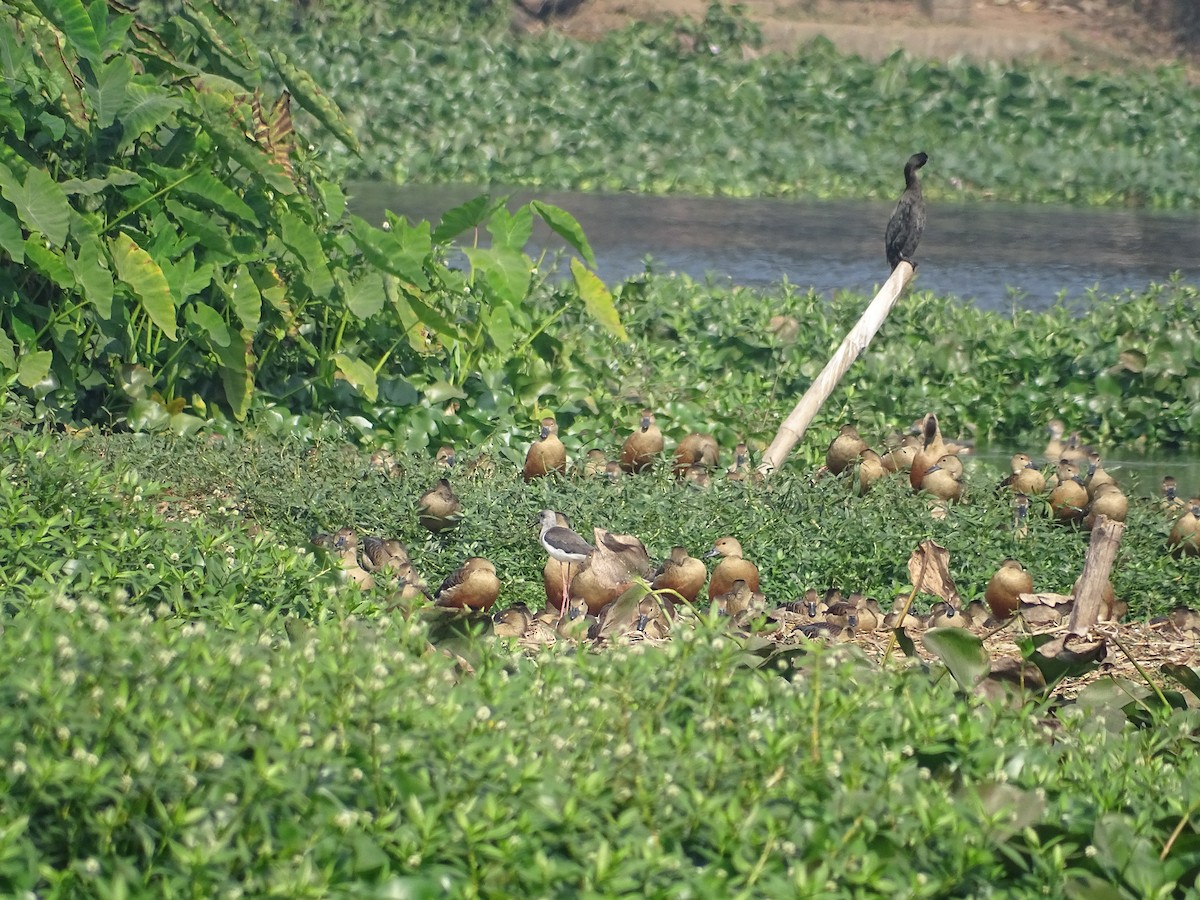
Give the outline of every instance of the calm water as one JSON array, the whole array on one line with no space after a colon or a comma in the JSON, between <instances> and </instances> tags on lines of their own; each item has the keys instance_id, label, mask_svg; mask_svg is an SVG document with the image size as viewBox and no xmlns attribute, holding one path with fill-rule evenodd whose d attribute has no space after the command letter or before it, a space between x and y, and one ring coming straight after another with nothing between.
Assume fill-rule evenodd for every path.
<instances>
[{"instance_id":1,"label":"calm water","mask_svg":"<svg viewBox=\"0 0 1200 900\"><path fill-rule=\"evenodd\" d=\"M747 286L766 286L783 280L827 294L842 289L870 295L887 277L882 238L891 203L668 197L519 191L512 194L515 204L538 198L567 209L579 220L597 256L599 275L610 284L642 272L648 255L657 271L683 272L700 281L710 275ZM1070 304L1084 303L1091 288L1107 293L1143 289L1150 281L1165 281L1176 271L1189 283L1200 283L1200 215L996 204L934 204L919 251L916 287L962 298L989 309L1047 308L1061 296ZM483 192L478 187L408 186L373 183L353 186L352 210L377 224L386 208L412 219L438 220L446 210ZM558 238L544 228L534 234L538 247L562 247Z\"/></svg>"}]
</instances>

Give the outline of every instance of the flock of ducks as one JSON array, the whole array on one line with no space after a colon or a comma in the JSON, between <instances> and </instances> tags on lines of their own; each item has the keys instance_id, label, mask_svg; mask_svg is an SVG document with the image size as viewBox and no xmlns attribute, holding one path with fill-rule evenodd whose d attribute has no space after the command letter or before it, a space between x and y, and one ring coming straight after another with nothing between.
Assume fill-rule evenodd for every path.
<instances>
[{"instance_id":1,"label":"flock of ducks","mask_svg":"<svg viewBox=\"0 0 1200 900\"><path fill-rule=\"evenodd\" d=\"M998 628L1017 616L1031 625L1055 625L1070 615L1073 595L1035 593L1032 576L1017 559L1007 559L989 580L983 598L961 607L940 601L924 616L884 611L878 601L859 593L810 589L802 598L771 608L760 588L759 570L733 535L719 538L700 559L679 545L656 567L639 538L594 528L594 543L574 531L562 513L545 508L538 517L539 540L548 558L542 573L547 605L537 613L519 602L491 615L494 633L545 644L560 639L664 639L678 619L694 616L703 591L712 612L742 628L763 617L780 637L791 633L841 642L883 628L957 626L980 629ZM389 603L406 611L427 606L490 616L502 588L494 563L482 557L468 558L434 590L420 577L401 541L357 534L348 526L331 535L315 535L312 542L338 557L344 581L369 589L382 577L393 587ZM830 444L819 476L846 478L857 493L866 493L880 478L906 476L913 490L930 494L935 517L964 500L962 455L972 451L968 442L944 440L936 414L929 413L906 435L893 435L882 453L870 448L853 425L844 425ZM1045 456L1054 469L1049 475L1025 452L1011 458L1011 472L995 489L1013 494L1013 528L1019 537L1026 532L1031 497L1045 497L1053 519L1091 529L1101 515L1124 522L1129 500L1093 450L1052 420ZM650 410L643 410L615 460L591 449L574 471L583 477L617 479L652 470L665 450L665 439ZM731 467L719 469L720 447L710 435L690 434L675 447L672 466L677 479L704 486L718 473L736 481L754 478L746 445L738 444ZM1161 508L1178 515L1167 541L1174 555L1200 555L1200 497L1182 501L1170 476L1163 478ZM527 453L522 473L525 482L568 473L567 455L554 418L546 417ZM435 535L456 527L462 516L461 504L446 476L417 501L419 524ZM1200 614L1180 607L1158 624L1200 636ZM1103 617L1118 620L1129 608L1114 596L1110 583L1104 595ZM449 472L458 463L453 449L442 447L434 463ZM717 559L710 573L704 559Z\"/></svg>"}]
</instances>

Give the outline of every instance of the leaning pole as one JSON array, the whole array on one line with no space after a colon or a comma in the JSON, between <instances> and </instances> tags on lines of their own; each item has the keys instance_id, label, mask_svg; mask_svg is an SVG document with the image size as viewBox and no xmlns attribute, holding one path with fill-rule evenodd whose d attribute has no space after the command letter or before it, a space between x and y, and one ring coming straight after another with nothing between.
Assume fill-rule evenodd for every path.
<instances>
[{"instance_id":1,"label":"leaning pole","mask_svg":"<svg viewBox=\"0 0 1200 900\"><path fill-rule=\"evenodd\" d=\"M772 442L762 457L758 470L765 475L778 468L805 434L811 422L849 368L870 343L914 274L914 267L906 260L901 260L853 328L782 424Z\"/></svg>"}]
</instances>

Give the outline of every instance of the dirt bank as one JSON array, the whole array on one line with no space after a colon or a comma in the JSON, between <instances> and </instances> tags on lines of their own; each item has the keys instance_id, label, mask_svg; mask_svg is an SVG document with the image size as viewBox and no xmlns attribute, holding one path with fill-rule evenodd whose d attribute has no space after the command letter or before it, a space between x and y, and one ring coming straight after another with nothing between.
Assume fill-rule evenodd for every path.
<instances>
[{"instance_id":1,"label":"dirt bank","mask_svg":"<svg viewBox=\"0 0 1200 900\"><path fill-rule=\"evenodd\" d=\"M981 60L1042 59L1093 68L1146 68L1182 59L1168 36L1146 24L1124 4L1095 0L741 0L746 15L763 30L764 51L790 51L820 35L826 37L843 50L876 60L902 48L919 57L947 60L959 55ZM548 18L549 26L587 40L635 21L662 21L672 16L703 20L709 0L589 0L561 5L574 8L572 13ZM526 9L549 8L555 4L544 0L522 0ZM521 14L525 27L546 27Z\"/></svg>"}]
</instances>

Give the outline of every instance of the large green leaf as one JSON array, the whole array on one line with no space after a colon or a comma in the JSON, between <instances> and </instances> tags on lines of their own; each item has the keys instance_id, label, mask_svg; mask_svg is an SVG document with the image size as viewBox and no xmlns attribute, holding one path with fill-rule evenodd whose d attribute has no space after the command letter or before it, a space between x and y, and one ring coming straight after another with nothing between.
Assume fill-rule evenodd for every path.
<instances>
[{"instance_id":1,"label":"large green leaf","mask_svg":"<svg viewBox=\"0 0 1200 900\"><path fill-rule=\"evenodd\" d=\"M32 167L28 170L23 184L18 185L10 170L0 163L0 192L16 209L19 217L27 230L41 233L52 246L61 247L66 239L69 227L70 207L66 194L61 187L44 169Z\"/></svg>"},{"instance_id":2,"label":"large green leaf","mask_svg":"<svg viewBox=\"0 0 1200 900\"><path fill-rule=\"evenodd\" d=\"M466 230L479 227L498 209L504 205L506 196L495 200L489 195L483 194L447 211L442 217L439 224L432 234L432 240L439 244L448 242Z\"/></svg>"},{"instance_id":3,"label":"large green leaf","mask_svg":"<svg viewBox=\"0 0 1200 900\"><path fill-rule=\"evenodd\" d=\"M521 251L504 248L469 248L464 251L471 263L476 281L482 277L486 280L500 300L511 306L517 306L523 302L528 292L532 269L532 261Z\"/></svg>"},{"instance_id":4,"label":"large green leaf","mask_svg":"<svg viewBox=\"0 0 1200 900\"><path fill-rule=\"evenodd\" d=\"M962 628L952 627L930 628L922 637L922 642L930 652L934 653L941 659L960 686L966 689L973 688L990 670L990 658L980 638Z\"/></svg>"},{"instance_id":5,"label":"large green leaf","mask_svg":"<svg viewBox=\"0 0 1200 900\"><path fill-rule=\"evenodd\" d=\"M108 128L114 122L126 103L128 87L133 74L131 64L126 57L120 56L97 68L97 77L94 84L87 84L85 89L92 102L96 125L100 128Z\"/></svg>"},{"instance_id":6,"label":"large green leaf","mask_svg":"<svg viewBox=\"0 0 1200 900\"><path fill-rule=\"evenodd\" d=\"M48 376L53 359L52 351L35 351L23 354L20 359L17 372L18 381L26 387L32 388Z\"/></svg>"},{"instance_id":7,"label":"large green leaf","mask_svg":"<svg viewBox=\"0 0 1200 900\"><path fill-rule=\"evenodd\" d=\"M373 402L377 399L378 389L376 374L373 368L365 362L342 353L338 353L332 356L342 377L360 391L366 399Z\"/></svg>"},{"instance_id":8,"label":"large green leaf","mask_svg":"<svg viewBox=\"0 0 1200 900\"><path fill-rule=\"evenodd\" d=\"M134 242L126 233L120 233L110 244L110 250L118 277L129 286L151 319L171 341L176 339L175 303L164 275L151 256Z\"/></svg>"},{"instance_id":9,"label":"large green leaf","mask_svg":"<svg viewBox=\"0 0 1200 900\"><path fill-rule=\"evenodd\" d=\"M379 313L383 308L386 299L382 275L377 272L372 272L349 284L342 284L342 288L348 307L360 321L364 321Z\"/></svg>"},{"instance_id":10,"label":"large green leaf","mask_svg":"<svg viewBox=\"0 0 1200 900\"><path fill-rule=\"evenodd\" d=\"M91 19L81 0L31 0L42 13L67 39L75 53L96 65L101 59L101 46Z\"/></svg>"},{"instance_id":11,"label":"large green leaf","mask_svg":"<svg viewBox=\"0 0 1200 900\"><path fill-rule=\"evenodd\" d=\"M578 221L568 212L556 206L535 199L530 206L546 223L552 229L583 257L584 261L592 268L596 268L596 261L590 243Z\"/></svg>"},{"instance_id":12,"label":"large green leaf","mask_svg":"<svg viewBox=\"0 0 1200 900\"><path fill-rule=\"evenodd\" d=\"M258 215L248 204L223 182L206 172L184 172L153 166L154 170L169 183L177 184L176 190L180 193L199 200L201 204L255 227L261 226Z\"/></svg>"},{"instance_id":13,"label":"large green leaf","mask_svg":"<svg viewBox=\"0 0 1200 900\"><path fill-rule=\"evenodd\" d=\"M73 266L75 277L86 301L91 304L102 319L107 319L111 317L114 288L113 275L109 269L107 256L98 238L82 242Z\"/></svg>"},{"instance_id":14,"label":"large green leaf","mask_svg":"<svg viewBox=\"0 0 1200 900\"><path fill-rule=\"evenodd\" d=\"M153 131L166 122L182 105L178 99L174 98L164 89L156 85L148 86L134 82L130 84L126 91L126 106L121 113L122 134L119 149L126 150L142 135Z\"/></svg>"},{"instance_id":15,"label":"large green leaf","mask_svg":"<svg viewBox=\"0 0 1200 900\"><path fill-rule=\"evenodd\" d=\"M34 233L25 240L24 252L29 264L48 278L63 290L73 290L76 286L75 278L62 251L46 247L41 235Z\"/></svg>"},{"instance_id":16,"label":"large green leaf","mask_svg":"<svg viewBox=\"0 0 1200 900\"><path fill-rule=\"evenodd\" d=\"M612 296L601 279L588 269L577 259L572 259L570 267L577 288L589 314L612 334L625 342L630 338L621 322Z\"/></svg>"},{"instance_id":17,"label":"large green leaf","mask_svg":"<svg viewBox=\"0 0 1200 900\"><path fill-rule=\"evenodd\" d=\"M533 218L530 206L522 206L512 215L503 207L497 208L487 223L488 231L492 238L492 246L499 249L522 251L532 236Z\"/></svg>"},{"instance_id":18,"label":"large green leaf","mask_svg":"<svg viewBox=\"0 0 1200 900\"><path fill-rule=\"evenodd\" d=\"M258 330L262 308L262 299L257 286L245 265L240 265L236 271L233 281L227 287L227 292L233 308L245 331L253 334Z\"/></svg>"},{"instance_id":19,"label":"large green leaf","mask_svg":"<svg viewBox=\"0 0 1200 900\"><path fill-rule=\"evenodd\" d=\"M314 295L323 298L329 295L333 287L333 281L326 263L326 254L317 235L310 226L293 213L285 212L280 215L283 242L297 257L306 271L310 273L309 285Z\"/></svg>"},{"instance_id":20,"label":"large green leaf","mask_svg":"<svg viewBox=\"0 0 1200 900\"><path fill-rule=\"evenodd\" d=\"M13 262L19 265L24 262L24 238L19 218L15 206L5 199L0 198L0 248L8 252Z\"/></svg>"},{"instance_id":21,"label":"large green leaf","mask_svg":"<svg viewBox=\"0 0 1200 900\"><path fill-rule=\"evenodd\" d=\"M402 219L392 223L390 232L376 228L357 216L351 216L350 231L364 257L373 265L413 285L420 290L430 290L430 285L423 266L432 249L429 222L422 222L410 228Z\"/></svg>"}]
</instances>

